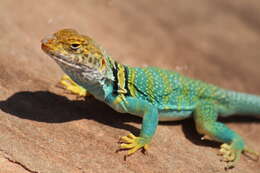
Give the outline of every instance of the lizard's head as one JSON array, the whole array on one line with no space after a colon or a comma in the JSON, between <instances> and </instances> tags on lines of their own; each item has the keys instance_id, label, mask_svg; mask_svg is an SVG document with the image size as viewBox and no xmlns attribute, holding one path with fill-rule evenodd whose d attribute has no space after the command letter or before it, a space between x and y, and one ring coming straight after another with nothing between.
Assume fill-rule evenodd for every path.
<instances>
[{"instance_id":1,"label":"lizard's head","mask_svg":"<svg viewBox=\"0 0 260 173\"><path fill-rule=\"evenodd\" d=\"M106 66L106 61L104 53L100 47L96 45L94 41L90 37L80 34L76 31L72 29L63 29L47 37L42 40L42 50L50 56L62 67L64 71L74 71L72 70L80 71L84 70L89 73L93 72L98 72L102 75L104 71Z\"/></svg>"}]
</instances>

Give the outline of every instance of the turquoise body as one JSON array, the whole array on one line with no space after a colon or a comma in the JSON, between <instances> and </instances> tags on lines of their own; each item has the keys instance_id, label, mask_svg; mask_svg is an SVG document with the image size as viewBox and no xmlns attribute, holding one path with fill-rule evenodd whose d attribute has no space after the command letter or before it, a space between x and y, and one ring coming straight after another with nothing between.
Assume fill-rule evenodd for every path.
<instances>
[{"instance_id":1,"label":"turquoise body","mask_svg":"<svg viewBox=\"0 0 260 173\"><path fill-rule=\"evenodd\" d=\"M230 91L196 80L191 79L174 72L152 67L143 68L131 67L118 63L108 56L102 48L96 44L94 40L87 36L83 35L72 29L64 29L47 37L42 40L42 49L55 60L70 78L89 92L98 99L106 103L118 112L127 113L143 117L142 126L140 136L137 137L132 134L121 138L123 144L120 145L121 149L128 149L129 155L141 148L147 149L147 147L155 133L159 120L178 120L193 117L197 131L213 140L222 142L220 151L226 162L235 162L239 157L242 151L250 151L245 146L244 140L235 132L222 123L217 121L218 116L228 116L234 114L260 115L260 97L258 96Z\"/></svg>"},{"instance_id":2,"label":"turquoise body","mask_svg":"<svg viewBox=\"0 0 260 173\"><path fill-rule=\"evenodd\" d=\"M107 58L107 62L109 62L109 68L107 72L110 77L95 82L89 81L77 72L73 71L69 72L63 67L65 72L76 82L85 88L98 99L106 103L118 112L127 113L143 117L141 132L140 137L146 139L144 143L149 143L154 135L159 121L167 121L184 119L192 116L195 122L197 131L213 140L230 144L239 159L240 154L245 148L245 144L242 137L222 123L217 121L218 115L227 116L234 114L245 114L260 115L260 97L252 95L230 91L196 80L191 79L174 72L153 67L142 68L125 66Z\"/></svg>"}]
</instances>

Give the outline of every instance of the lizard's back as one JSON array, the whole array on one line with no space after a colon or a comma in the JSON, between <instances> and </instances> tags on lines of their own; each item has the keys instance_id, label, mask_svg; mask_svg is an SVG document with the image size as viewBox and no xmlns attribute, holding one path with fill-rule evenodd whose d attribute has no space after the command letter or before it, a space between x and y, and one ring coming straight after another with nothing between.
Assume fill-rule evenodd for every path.
<instances>
[{"instance_id":1,"label":"lizard's back","mask_svg":"<svg viewBox=\"0 0 260 173\"><path fill-rule=\"evenodd\" d=\"M162 116L166 116L166 118L172 117L174 115L178 115L189 116L192 112L195 107L197 98L196 91L195 87L193 90L189 85L191 84L188 78L183 76L178 73L153 67L140 68L134 67L136 68L127 67L129 72L128 75L128 87L132 95L140 99L145 100L149 102L157 107Z\"/></svg>"}]
</instances>

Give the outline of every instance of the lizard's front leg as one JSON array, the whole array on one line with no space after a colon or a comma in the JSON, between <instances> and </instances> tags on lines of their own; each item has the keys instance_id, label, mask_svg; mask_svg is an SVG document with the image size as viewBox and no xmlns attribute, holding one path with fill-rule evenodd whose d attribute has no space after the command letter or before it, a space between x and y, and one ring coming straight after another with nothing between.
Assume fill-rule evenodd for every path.
<instances>
[{"instance_id":1,"label":"lizard's front leg","mask_svg":"<svg viewBox=\"0 0 260 173\"><path fill-rule=\"evenodd\" d=\"M60 83L60 84L64 86L67 91L71 92L71 93L76 95L80 97L83 97L90 96L90 93L84 88L80 86L75 82L67 75L65 75L61 78Z\"/></svg>"},{"instance_id":2,"label":"lizard's front leg","mask_svg":"<svg viewBox=\"0 0 260 173\"><path fill-rule=\"evenodd\" d=\"M148 149L148 145L151 141L153 136L155 133L158 123L158 111L156 107L145 101L131 98L126 98L127 102L127 105L125 106L129 113L142 114L143 114L142 126L140 134L140 136L136 136L131 133L129 135L121 137L120 141L122 142L120 146L120 149L126 149L128 150L127 155L130 155L134 153L138 150L142 148L146 150Z\"/></svg>"}]
</instances>

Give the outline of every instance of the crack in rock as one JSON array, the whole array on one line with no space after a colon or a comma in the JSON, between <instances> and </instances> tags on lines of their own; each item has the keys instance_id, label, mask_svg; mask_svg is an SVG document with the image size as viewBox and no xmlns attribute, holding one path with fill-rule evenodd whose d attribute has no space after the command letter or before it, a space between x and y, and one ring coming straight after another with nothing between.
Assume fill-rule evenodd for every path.
<instances>
[{"instance_id":1,"label":"crack in rock","mask_svg":"<svg viewBox=\"0 0 260 173\"><path fill-rule=\"evenodd\" d=\"M0 149L0 150L3 154L3 157L9 161L10 162L14 164L16 164L23 168L25 170L31 173L41 173L37 171L34 171L30 169L25 165L20 162L13 159L11 157L7 152Z\"/></svg>"}]
</instances>

